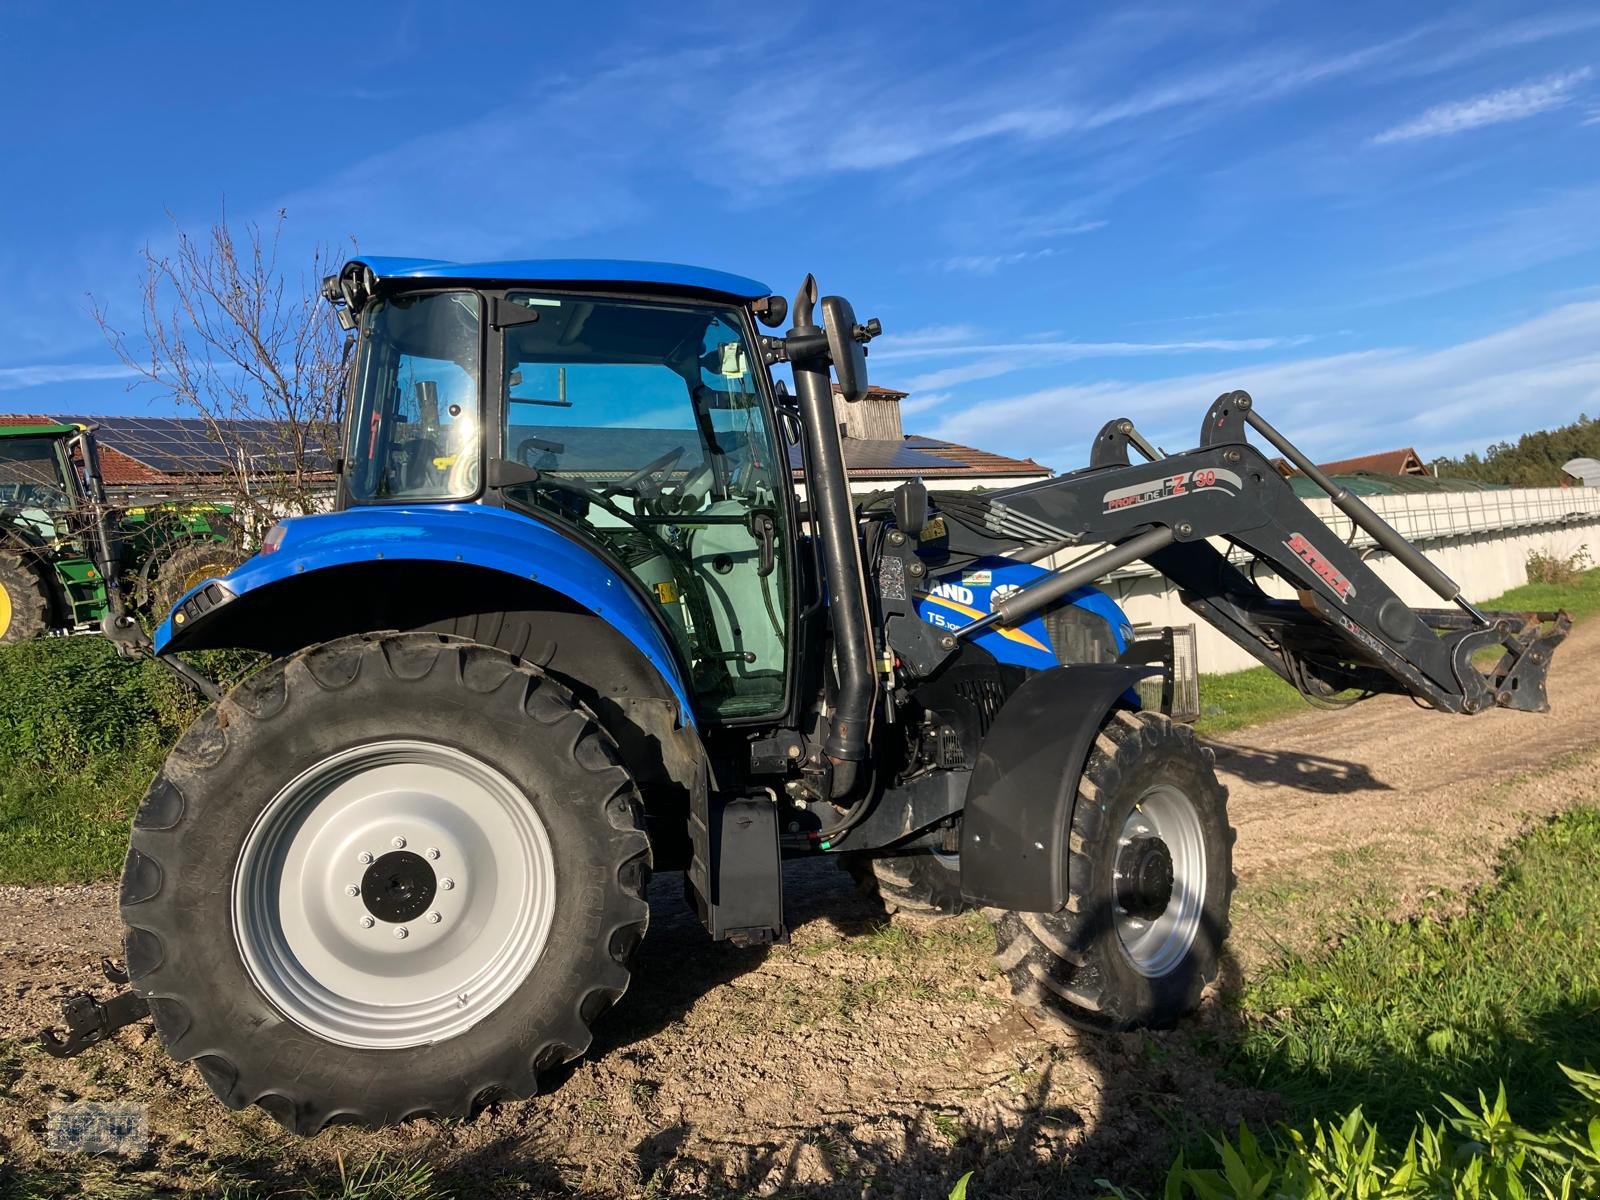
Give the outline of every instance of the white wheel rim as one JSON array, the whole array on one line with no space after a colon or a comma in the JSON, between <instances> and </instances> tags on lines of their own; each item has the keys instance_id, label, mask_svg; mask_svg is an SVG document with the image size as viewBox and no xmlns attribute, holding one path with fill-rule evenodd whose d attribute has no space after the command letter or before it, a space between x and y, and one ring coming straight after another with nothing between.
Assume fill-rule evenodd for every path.
<instances>
[{"instance_id":1,"label":"white wheel rim","mask_svg":"<svg viewBox=\"0 0 1600 1200\"><path fill-rule=\"evenodd\" d=\"M1127 910L1132 903L1126 891L1130 884L1118 872L1114 877L1114 921L1121 948L1134 969L1151 979L1169 974L1186 959L1200 929L1207 883L1207 866L1203 830L1194 805L1184 792L1170 785L1160 785L1146 793L1126 819L1118 841L1118 854L1139 838L1157 838L1164 844L1171 859L1172 887L1169 900L1159 915L1145 917Z\"/></svg>"},{"instance_id":2,"label":"white wheel rim","mask_svg":"<svg viewBox=\"0 0 1600 1200\"><path fill-rule=\"evenodd\" d=\"M286 1019L329 1041L348 1046L393 1049L429 1044L457 1036L500 1007L530 974L548 939L557 902L554 859L547 831L525 795L500 772L459 749L421 741L385 741L342 750L302 772L273 798L254 823L236 864L232 903L237 946L253 982Z\"/></svg>"}]
</instances>

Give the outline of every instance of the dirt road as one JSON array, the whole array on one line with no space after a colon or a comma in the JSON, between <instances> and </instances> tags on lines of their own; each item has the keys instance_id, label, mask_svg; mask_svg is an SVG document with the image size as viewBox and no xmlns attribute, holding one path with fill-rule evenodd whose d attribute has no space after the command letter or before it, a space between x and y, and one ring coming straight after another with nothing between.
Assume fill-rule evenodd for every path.
<instances>
[{"instance_id":1,"label":"dirt road","mask_svg":"<svg viewBox=\"0 0 1600 1200\"><path fill-rule=\"evenodd\" d=\"M309 1143L288 1138L265 1116L221 1110L192 1071L171 1063L142 1029L71 1063L56 1063L23 1042L69 991L94 985L98 956L119 953L113 888L0 889L0 1036L0 1194L8 1171L59 1171L29 1178L45 1194L139 1194L158 1187L205 1192L228 1182L254 1182L261 1190L337 1179L337 1159L427 1159L460 1195L686 1196L691 1195L942 1196L963 1170L978 1169L973 1195L1019 1198L1093 1192L1095 1178L1165 1161L1171 1128L1274 1116L1271 1101L1217 1075L1194 1048L1218 1008L1168 1034L1082 1039L1015 1007L987 966L988 932L979 918L886 920L828 864L801 864L787 872L794 944L766 951L710 946L682 902L679 875L654 881L652 928L637 960L634 988L602 1022L594 1051L552 1096L503 1105L470 1124L424 1122L376 1136L338 1128ZM1235 953L1224 987L1281 947L1307 946L1351 907L1404 910L1428 894L1484 879L1503 843L1527 824L1580 800L1600 803L1600 621L1581 628L1556 657L1550 717L1505 713L1452 719L1388 698L1337 713L1316 712L1232 735L1215 744L1239 835ZM77 1098L146 1100L154 1136L150 1154L133 1163L53 1159L41 1147L48 1104Z\"/></svg>"}]
</instances>

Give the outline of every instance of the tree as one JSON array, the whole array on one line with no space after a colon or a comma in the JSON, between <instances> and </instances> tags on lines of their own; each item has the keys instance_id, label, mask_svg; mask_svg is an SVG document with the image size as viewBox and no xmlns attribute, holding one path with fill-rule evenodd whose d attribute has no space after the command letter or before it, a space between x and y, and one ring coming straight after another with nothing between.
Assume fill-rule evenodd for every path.
<instances>
[{"instance_id":1,"label":"tree","mask_svg":"<svg viewBox=\"0 0 1600 1200\"><path fill-rule=\"evenodd\" d=\"M326 507L337 452L339 411L346 363L345 341L320 293L320 279L340 265L330 246L316 246L302 272L293 275L279 263L287 212L280 209L269 231L250 221L235 231L224 212L202 237L190 236L170 213L177 246L163 255L147 246L142 253L141 292L142 338L131 339L112 324L107 309L91 296L92 314L117 356L140 376L134 386L150 383L170 395L177 409L198 415L220 450L211 470L219 469L224 489L243 521L257 530L282 516L310 513Z\"/></svg>"},{"instance_id":2,"label":"tree","mask_svg":"<svg viewBox=\"0 0 1600 1200\"><path fill-rule=\"evenodd\" d=\"M1524 433L1515 443L1504 441L1489 445L1483 455L1471 452L1458 459L1440 458L1431 465L1438 475L1526 487L1547 487L1560 485L1562 464L1574 458L1585 457L1600 458L1600 421L1580 413L1575 422L1553 430Z\"/></svg>"}]
</instances>

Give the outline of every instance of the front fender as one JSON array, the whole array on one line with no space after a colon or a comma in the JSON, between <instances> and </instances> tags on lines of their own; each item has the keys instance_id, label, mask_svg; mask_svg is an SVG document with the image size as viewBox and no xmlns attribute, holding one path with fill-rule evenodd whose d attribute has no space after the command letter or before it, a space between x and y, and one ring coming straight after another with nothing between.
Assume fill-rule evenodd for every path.
<instances>
[{"instance_id":1,"label":"front fender","mask_svg":"<svg viewBox=\"0 0 1600 1200\"><path fill-rule=\"evenodd\" d=\"M491 507L467 504L368 508L291 519L282 523L267 549L220 579L208 580L184 595L155 633L157 655L203 645L205 625L224 607L289 580L317 572L370 562L455 564L492 570L551 589L605 620L638 649L672 691L686 720L693 722L694 711L673 644L633 587L600 557L536 519Z\"/></svg>"},{"instance_id":2,"label":"front fender","mask_svg":"<svg viewBox=\"0 0 1600 1200\"><path fill-rule=\"evenodd\" d=\"M1025 912L1056 912L1067 901L1068 836L1080 778L1094 740L1110 711L1138 680L1162 669L1115 664L1081 664L1042 671L1026 680L1000 709L982 745L970 779L963 816L960 864L962 896L975 904Z\"/></svg>"}]
</instances>

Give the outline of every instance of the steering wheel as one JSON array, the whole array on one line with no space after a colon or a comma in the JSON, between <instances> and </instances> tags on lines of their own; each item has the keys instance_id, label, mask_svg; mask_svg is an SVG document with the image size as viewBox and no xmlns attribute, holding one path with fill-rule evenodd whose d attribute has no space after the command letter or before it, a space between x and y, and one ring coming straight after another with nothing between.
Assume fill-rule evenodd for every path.
<instances>
[{"instance_id":1,"label":"steering wheel","mask_svg":"<svg viewBox=\"0 0 1600 1200\"><path fill-rule=\"evenodd\" d=\"M565 444L531 436L525 438L518 446L516 452L516 460L527 466L534 466L533 455L536 452L553 454L559 456L565 453Z\"/></svg>"},{"instance_id":2,"label":"steering wheel","mask_svg":"<svg viewBox=\"0 0 1600 1200\"><path fill-rule=\"evenodd\" d=\"M624 479L611 486L608 490L624 492L635 492L644 497L653 497L660 494L662 487L660 483L651 482L654 476L661 474L673 466L686 453L685 446L679 446L655 458Z\"/></svg>"}]
</instances>

